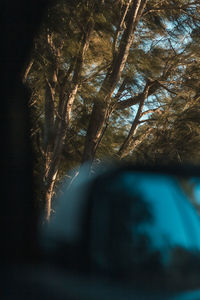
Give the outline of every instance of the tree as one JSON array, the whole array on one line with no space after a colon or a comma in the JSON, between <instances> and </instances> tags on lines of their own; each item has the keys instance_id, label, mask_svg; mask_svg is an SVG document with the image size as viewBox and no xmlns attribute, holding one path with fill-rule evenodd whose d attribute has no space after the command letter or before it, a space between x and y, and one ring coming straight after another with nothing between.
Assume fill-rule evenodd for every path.
<instances>
[{"instance_id":1,"label":"tree","mask_svg":"<svg viewBox=\"0 0 200 300\"><path fill-rule=\"evenodd\" d=\"M120 78L126 63L128 56L130 48L133 42L135 30L141 17L147 3L147 0L137 0L133 1L129 1L126 5L126 8L121 16L120 23L115 34L116 38L114 42L114 46L120 43L117 49L114 47L114 51L113 56L110 67L103 81L96 99L94 103L88 128L85 142L85 146L83 154L83 162L88 161L92 162L94 158L97 147L101 137L103 131L103 127L107 118L109 114L109 110L111 103L111 98L114 92L116 86ZM126 17L127 15L127 20L126 25L119 42L117 40L120 31L125 22ZM129 6L131 8L128 10Z\"/></svg>"},{"instance_id":2,"label":"tree","mask_svg":"<svg viewBox=\"0 0 200 300\"><path fill-rule=\"evenodd\" d=\"M148 118L142 121L136 138L142 141L137 147L132 147L128 154L136 161L140 160L141 162L162 163L176 162L183 163L200 163L200 154L199 150L200 142L200 131L199 120L200 106L199 102L200 96L199 83L199 65L200 61L199 56L199 44L196 39L197 29L193 29L191 33L189 42L184 47L184 51L180 57L179 67L172 84L173 86L173 93L164 94L161 100L164 106L159 109L154 109L152 115ZM143 136L144 132L146 132L150 130L149 134L145 136L145 139L141 140L140 136Z\"/></svg>"},{"instance_id":3,"label":"tree","mask_svg":"<svg viewBox=\"0 0 200 300\"><path fill-rule=\"evenodd\" d=\"M33 90L35 90L35 83L37 91L32 95L42 99L39 105L43 112L41 116L42 126L42 137L40 134L39 141L42 157L43 170L42 172L45 202L46 219L49 219L51 207L51 200L54 186L58 171L61 156L66 137L70 124L73 104L78 90L82 83L82 76L84 71L84 63L89 44L94 30L95 20L96 17L102 17L95 5L95 1L85 1L83 4L79 1L75 1L73 5L69 7L64 1L59 1L55 7L49 9L45 22L40 35L36 40L33 55L35 61L35 68L39 65L41 72L40 76L31 72L35 78L30 75L30 84ZM26 80L27 75L33 60L33 58L25 73L24 80ZM57 22L61 18L59 26L63 26L61 32ZM51 13L56 8L56 12ZM66 34L63 32L66 28ZM96 24L98 27L98 20Z\"/></svg>"},{"instance_id":4,"label":"tree","mask_svg":"<svg viewBox=\"0 0 200 300\"><path fill-rule=\"evenodd\" d=\"M171 132L174 140L173 145L175 153L180 142L178 131L184 123L181 111L184 110L184 118L190 114L198 98L198 61L199 4L190 0L165 0L161 2L156 0L140 0L100 1L90 0L69 2L59 0L48 12L40 33L35 39L35 45L30 63L27 67L23 80L29 85L32 91L33 128L32 132L34 145L37 153L37 165L36 172L42 174L42 194L45 200L46 220L50 215L52 198L56 180L62 177L64 172L77 165L89 161L88 173L94 159L100 159L107 155L121 159L143 160L145 162L153 160L155 149L158 145L158 137L163 132L164 137ZM190 139L194 142L194 136Z\"/></svg>"}]
</instances>

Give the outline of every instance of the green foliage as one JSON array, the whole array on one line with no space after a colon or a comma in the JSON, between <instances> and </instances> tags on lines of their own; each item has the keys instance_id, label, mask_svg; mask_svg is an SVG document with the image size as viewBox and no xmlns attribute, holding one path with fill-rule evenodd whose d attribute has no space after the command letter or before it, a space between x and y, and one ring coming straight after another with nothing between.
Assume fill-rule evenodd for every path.
<instances>
[{"instance_id":1,"label":"green foliage","mask_svg":"<svg viewBox=\"0 0 200 300\"><path fill-rule=\"evenodd\" d=\"M170 107L168 107L168 111L164 109L160 114L154 113L148 121L148 126L152 126L152 131L149 135L137 148L133 150L131 159L145 163L150 163L155 164L162 163L166 164L170 163L189 163L200 164L200 102L194 103L191 99L190 101L182 98L181 101L175 97ZM147 130L146 124L143 129L141 126L141 131Z\"/></svg>"},{"instance_id":2,"label":"green foliage","mask_svg":"<svg viewBox=\"0 0 200 300\"><path fill-rule=\"evenodd\" d=\"M189 162L200 163L200 157L200 70L200 45L199 41L200 15L200 5L189 0L150 0L147 5L136 30L134 40L131 47L126 65L118 82L111 103L108 119L104 125L103 135L96 151L96 159L102 159L106 157L117 157L120 148L128 134L138 109L138 102L123 109L117 109L115 105L119 102L138 97L143 93L146 84L149 80L155 83L146 101L130 144L125 158L138 162L147 163ZM44 110L45 102L46 80L52 81L52 74L56 72L57 80L55 86L54 108L53 115L55 120L58 115L59 101L63 86L67 87L65 93L67 94L73 86L75 66L81 59L80 52L88 27L92 22L94 26L80 73L79 86L72 109L72 118L66 133L59 171L59 179L74 166L80 165L88 126L93 106L106 75L112 63L114 55L113 48L121 16L128 1L99 1L95 0L81 1L70 1L58 0L54 6L49 8L39 34L35 37L34 46L32 53L33 65L27 77L27 83L32 91L32 133L33 143L37 158L35 172L37 178L41 172L43 163L45 116ZM128 18L126 17L118 37L117 45L119 45L127 25ZM50 34L52 45L46 38ZM143 114L150 109L154 112ZM157 112L156 107L161 107Z\"/></svg>"}]
</instances>

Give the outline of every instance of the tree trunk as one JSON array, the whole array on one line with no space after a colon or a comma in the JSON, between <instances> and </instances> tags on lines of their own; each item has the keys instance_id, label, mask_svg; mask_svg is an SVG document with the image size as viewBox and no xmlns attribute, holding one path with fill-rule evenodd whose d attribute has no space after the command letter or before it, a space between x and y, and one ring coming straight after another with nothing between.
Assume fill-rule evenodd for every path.
<instances>
[{"instance_id":1,"label":"tree trunk","mask_svg":"<svg viewBox=\"0 0 200 300\"><path fill-rule=\"evenodd\" d=\"M45 188L45 207L44 211L45 215L45 220L48 222L50 218L51 214L51 205L53 194L54 189L54 185L55 183L58 170L58 168L54 173L54 175L53 175L51 180L47 186Z\"/></svg>"},{"instance_id":2,"label":"tree trunk","mask_svg":"<svg viewBox=\"0 0 200 300\"><path fill-rule=\"evenodd\" d=\"M54 110L55 104L54 106L55 89L57 82L57 71L58 70L54 69L50 80L46 79L45 102L45 118L44 127L43 146L44 168L42 176L43 176L43 183L44 187L43 192L45 204L45 210L44 208L45 214L45 218L48 222L50 216L51 210L51 199L53 191L54 184L56 177L57 171L54 175L52 180L49 180L49 168L51 164L51 162L54 144Z\"/></svg>"},{"instance_id":3,"label":"tree trunk","mask_svg":"<svg viewBox=\"0 0 200 300\"><path fill-rule=\"evenodd\" d=\"M123 70L128 57L129 51L133 41L134 36L134 32L139 20L146 5L147 0L136 0L132 1L132 5L130 9L128 17L127 26L122 36L120 43L119 48L115 56L114 56L112 65L106 76L96 100L94 104L86 136L85 144L83 153L82 162L90 161L90 165L94 159L98 144L101 137L105 122L107 119L108 112L110 107L111 98L115 88L119 80Z\"/></svg>"},{"instance_id":4,"label":"tree trunk","mask_svg":"<svg viewBox=\"0 0 200 300\"><path fill-rule=\"evenodd\" d=\"M80 48L79 53L75 61L70 68L64 79L61 90L59 95L59 99L58 110L56 114L56 119L54 123L54 127L53 132L56 133L56 138L54 135L53 144L51 142L50 152L46 153L48 157L48 164L46 165L44 182L45 190L45 218L48 222L51 212L51 199L53 195L54 186L58 172L60 160L66 135L71 119L71 114L74 101L79 87L81 83L81 73L84 60L89 44L94 25L93 21L89 21L87 25L86 31L84 31L82 41ZM51 121L49 116L46 120L46 124L45 128L47 133L47 124ZM70 83L68 82L70 74L72 74L73 71L73 76ZM53 95L52 85L49 85L50 89L51 95ZM45 150L48 151L48 148ZM51 102L49 105L53 103Z\"/></svg>"}]
</instances>

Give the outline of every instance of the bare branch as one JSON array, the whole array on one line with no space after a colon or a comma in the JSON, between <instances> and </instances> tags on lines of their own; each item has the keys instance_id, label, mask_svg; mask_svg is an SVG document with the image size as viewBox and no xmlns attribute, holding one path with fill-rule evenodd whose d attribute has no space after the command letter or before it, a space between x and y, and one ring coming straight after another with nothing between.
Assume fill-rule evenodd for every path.
<instances>
[{"instance_id":1,"label":"bare branch","mask_svg":"<svg viewBox=\"0 0 200 300\"><path fill-rule=\"evenodd\" d=\"M35 60L31 59L26 68L22 79L23 84L25 84L27 80L28 75L33 65L34 61Z\"/></svg>"},{"instance_id":2,"label":"bare branch","mask_svg":"<svg viewBox=\"0 0 200 300\"><path fill-rule=\"evenodd\" d=\"M141 92L141 93L135 96L122 101L117 102L115 106L115 109L118 110L124 109L130 107L139 103L140 103L143 98L143 93L145 92ZM159 82L158 81L154 81L150 87L149 90L148 96L152 95L160 86Z\"/></svg>"},{"instance_id":3,"label":"bare branch","mask_svg":"<svg viewBox=\"0 0 200 300\"><path fill-rule=\"evenodd\" d=\"M119 99L126 86L128 79L129 78L125 77L122 83L117 92L116 96L113 98L118 99Z\"/></svg>"},{"instance_id":4,"label":"bare branch","mask_svg":"<svg viewBox=\"0 0 200 300\"><path fill-rule=\"evenodd\" d=\"M125 20L126 17L132 0L129 0L128 3L126 3L124 10L122 14L121 19L118 25L118 27L115 34L113 45L113 57L115 56L117 49L117 43L120 35L122 31L124 26Z\"/></svg>"},{"instance_id":5,"label":"bare branch","mask_svg":"<svg viewBox=\"0 0 200 300\"><path fill-rule=\"evenodd\" d=\"M165 105L161 106L160 106L154 109L150 109L142 113L141 112L141 117L147 114L157 112L161 113L161 107L162 109Z\"/></svg>"},{"instance_id":6,"label":"bare branch","mask_svg":"<svg viewBox=\"0 0 200 300\"><path fill-rule=\"evenodd\" d=\"M130 145L132 139L135 133L137 126L138 126L142 111L145 101L147 98L149 94L150 87L151 87L153 83L149 81L148 80L145 86L144 90L141 96L141 100L135 117L132 124L131 128L128 135L124 141L122 145L119 150L118 154L120 158L122 158L127 149Z\"/></svg>"},{"instance_id":7,"label":"bare branch","mask_svg":"<svg viewBox=\"0 0 200 300\"><path fill-rule=\"evenodd\" d=\"M111 64L110 63L105 65L104 65L100 67L99 66L96 68L94 69L97 70L90 75L84 79L83 78L82 83L88 82L89 81L97 76L100 72L108 70L108 68L109 68Z\"/></svg>"},{"instance_id":8,"label":"bare branch","mask_svg":"<svg viewBox=\"0 0 200 300\"><path fill-rule=\"evenodd\" d=\"M160 86L161 87L166 90L170 93L177 95L177 93L171 90L160 82L159 80L158 82Z\"/></svg>"}]
</instances>

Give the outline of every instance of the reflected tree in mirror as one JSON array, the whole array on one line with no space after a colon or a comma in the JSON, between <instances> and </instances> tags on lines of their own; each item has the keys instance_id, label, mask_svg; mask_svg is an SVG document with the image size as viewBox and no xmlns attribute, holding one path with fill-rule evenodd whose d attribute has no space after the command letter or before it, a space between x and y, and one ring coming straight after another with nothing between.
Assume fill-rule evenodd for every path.
<instances>
[{"instance_id":1,"label":"reflected tree in mirror","mask_svg":"<svg viewBox=\"0 0 200 300\"><path fill-rule=\"evenodd\" d=\"M134 172L120 172L107 177L96 180L91 195L92 210L91 217L91 241L90 246L92 266L96 272L135 284L145 283L151 287L166 286L170 288L190 287L200 284L200 220L196 210L192 203L198 199L193 199L195 190L193 187L194 181L196 186L197 179L184 179L168 175Z\"/></svg>"}]
</instances>

